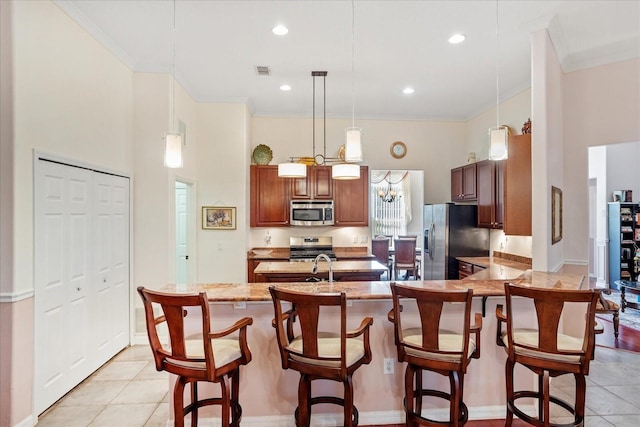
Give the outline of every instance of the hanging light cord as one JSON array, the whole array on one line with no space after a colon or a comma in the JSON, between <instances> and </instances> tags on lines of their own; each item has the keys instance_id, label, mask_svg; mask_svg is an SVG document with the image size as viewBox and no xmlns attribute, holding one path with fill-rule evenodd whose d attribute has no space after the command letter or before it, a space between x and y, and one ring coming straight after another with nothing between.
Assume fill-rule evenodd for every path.
<instances>
[{"instance_id":1,"label":"hanging light cord","mask_svg":"<svg viewBox=\"0 0 640 427\"><path fill-rule=\"evenodd\" d=\"M355 75L354 68L355 56L355 4L354 0L352 0L352 65L351 69L352 77L352 127L355 127Z\"/></svg>"},{"instance_id":2,"label":"hanging light cord","mask_svg":"<svg viewBox=\"0 0 640 427\"><path fill-rule=\"evenodd\" d=\"M170 129L174 130L175 122L175 93L176 55L176 1L174 0L173 3L173 41L172 64L172 113Z\"/></svg>"},{"instance_id":3,"label":"hanging light cord","mask_svg":"<svg viewBox=\"0 0 640 427\"><path fill-rule=\"evenodd\" d=\"M496 0L496 121L497 119L496 125L496 129L500 128L499 111L499 23L498 18L498 0Z\"/></svg>"}]
</instances>

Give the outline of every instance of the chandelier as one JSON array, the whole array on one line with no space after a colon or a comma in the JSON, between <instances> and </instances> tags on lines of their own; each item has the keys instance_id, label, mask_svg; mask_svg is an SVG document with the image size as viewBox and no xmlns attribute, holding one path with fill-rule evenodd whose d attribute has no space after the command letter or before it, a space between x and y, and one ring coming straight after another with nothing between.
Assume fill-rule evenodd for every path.
<instances>
[{"instance_id":1,"label":"chandelier","mask_svg":"<svg viewBox=\"0 0 640 427\"><path fill-rule=\"evenodd\" d=\"M326 81L327 71L312 71L311 74L313 78L313 98L312 121L312 157L290 157L288 163L280 163L278 166L278 176L288 178L301 178L306 177L306 165L319 165L332 164L332 178L338 180L351 180L360 178L360 166L355 163L351 163L342 158L331 157L327 157L326 150ZM323 89L323 150L321 154L316 152L315 136L316 132L315 127L316 120L315 108L316 102L315 98L317 77L322 77Z\"/></svg>"},{"instance_id":2,"label":"chandelier","mask_svg":"<svg viewBox=\"0 0 640 427\"><path fill-rule=\"evenodd\" d=\"M393 203L396 199L400 197L400 196L397 191L392 189L391 183L389 181L388 186L388 187L385 192L385 190L380 190L378 191L378 195L383 202Z\"/></svg>"}]
</instances>

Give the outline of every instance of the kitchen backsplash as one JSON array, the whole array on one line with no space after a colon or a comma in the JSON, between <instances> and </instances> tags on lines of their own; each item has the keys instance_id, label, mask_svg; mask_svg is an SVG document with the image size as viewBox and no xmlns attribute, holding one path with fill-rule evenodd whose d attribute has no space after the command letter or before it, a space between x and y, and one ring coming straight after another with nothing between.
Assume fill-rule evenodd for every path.
<instances>
[{"instance_id":1,"label":"kitchen backsplash","mask_svg":"<svg viewBox=\"0 0 640 427\"><path fill-rule=\"evenodd\" d=\"M289 247L289 237L294 236L331 236L333 239L333 247L343 247L362 246L366 247L370 245L371 233L368 227L276 227L272 228L250 228L250 236L249 248L256 247Z\"/></svg>"}]
</instances>

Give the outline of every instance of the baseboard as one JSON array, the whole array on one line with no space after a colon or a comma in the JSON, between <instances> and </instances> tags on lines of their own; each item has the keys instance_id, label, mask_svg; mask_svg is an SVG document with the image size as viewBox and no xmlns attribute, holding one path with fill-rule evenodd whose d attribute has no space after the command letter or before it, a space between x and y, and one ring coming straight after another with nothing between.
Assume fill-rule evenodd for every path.
<instances>
[{"instance_id":1,"label":"baseboard","mask_svg":"<svg viewBox=\"0 0 640 427\"><path fill-rule=\"evenodd\" d=\"M33 416L30 415L18 423L13 426L14 427L33 427L34 425L34 420Z\"/></svg>"},{"instance_id":2,"label":"baseboard","mask_svg":"<svg viewBox=\"0 0 640 427\"><path fill-rule=\"evenodd\" d=\"M360 412L359 417L359 425L402 424L405 422L404 411L395 411L388 411ZM266 416L250 417L242 417L242 427L294 427L295 423L293 418L293 414L289 415ZM469 420L477 420L505 419L506 411L506 407L503 405L491 406L475 407L469 408ZM335 427L342 426L343 417L342 413L324 413L322 414L312 415L311 423L311 427ZM444 408L425 411L428 417L438 418L443 419L448 416L449 410ZM220 425L220 418L200 418L198 424L199 426L216 427ZM537 412L535 405L524 405L519 408L531 416L536 416ZM173 425L170 422L166 425Z\"/></svg>"}]
</instances>

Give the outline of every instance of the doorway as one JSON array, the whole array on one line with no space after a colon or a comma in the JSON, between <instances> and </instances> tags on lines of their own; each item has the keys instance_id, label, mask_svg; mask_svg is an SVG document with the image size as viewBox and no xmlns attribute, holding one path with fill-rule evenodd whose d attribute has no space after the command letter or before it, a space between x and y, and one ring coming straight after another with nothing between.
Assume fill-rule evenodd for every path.
<instances>
[{"instance_id":1,"label":"doorway","mask_svg":"<svg viewBox=\"0 0 640 427\"><path fill-rule=\"evenodd\" d=\"M195 229L194 210L192 206L193 184L184 181L176 180L175 185L175 224L176 284L185 284L193 282L194 278L193 272L194 270L193 262L194 256L192 235L193 237Z\"/></svg>"}]
</instances>

